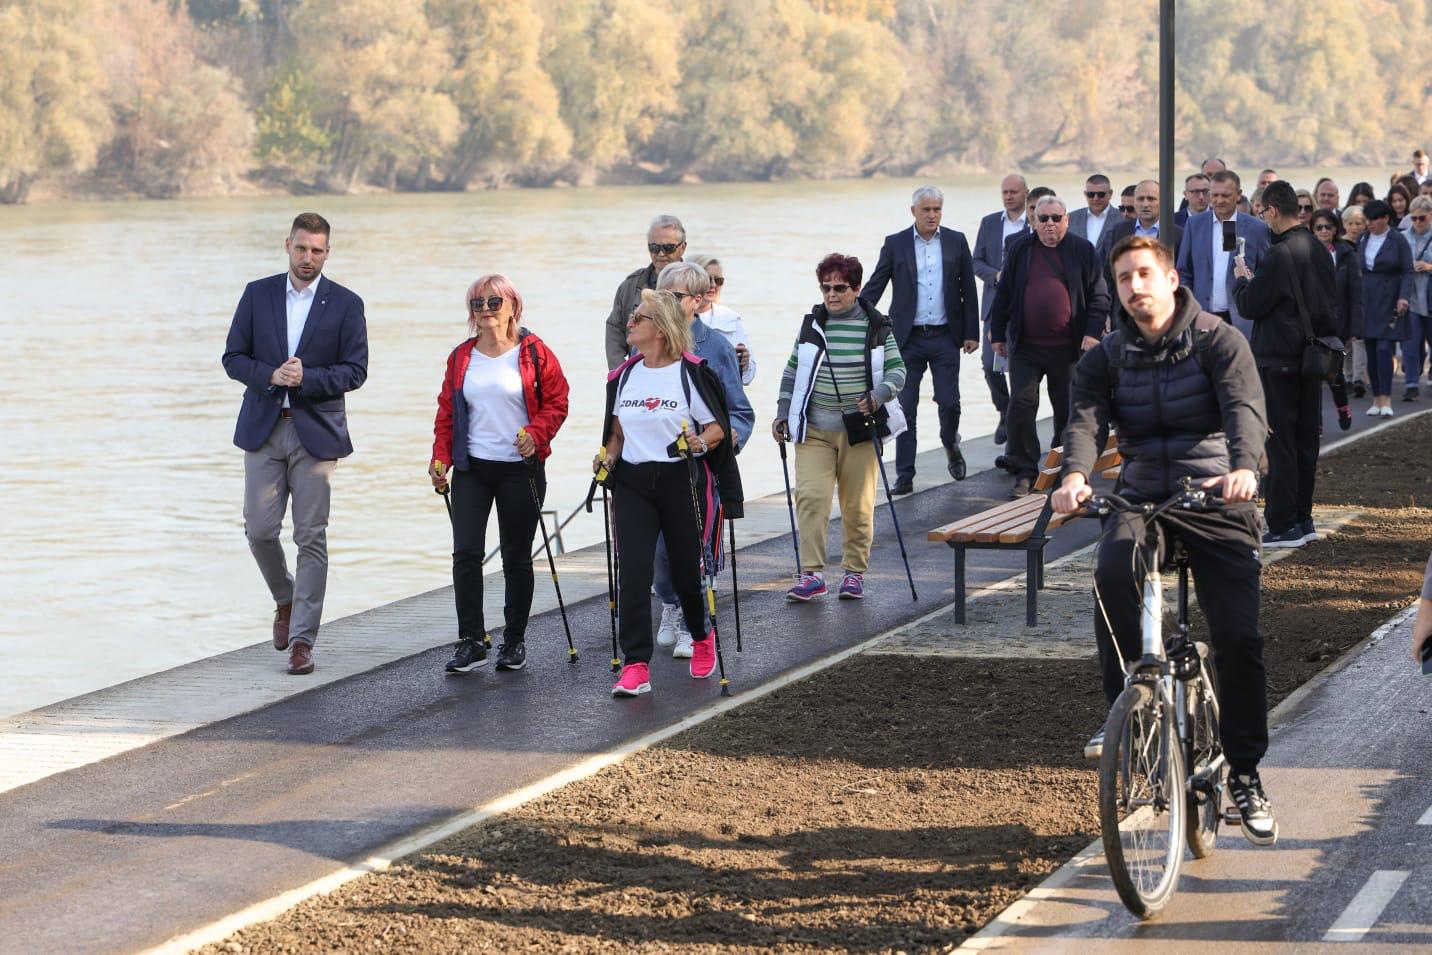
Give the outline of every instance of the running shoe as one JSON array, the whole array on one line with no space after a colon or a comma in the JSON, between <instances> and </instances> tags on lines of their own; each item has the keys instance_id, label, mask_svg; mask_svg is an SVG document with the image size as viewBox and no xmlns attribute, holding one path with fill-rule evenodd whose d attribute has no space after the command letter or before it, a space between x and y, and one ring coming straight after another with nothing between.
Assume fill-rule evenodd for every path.
<instances>
[{"instance_id":1,"label":"running shoe","mask_svg":"<svg viewBox=\"0 0 1432 955\"><path fill-rule=\"evenodd\" d=\"M1299 548L1305 543L1303 532L1296 526L1283 532L1276 533L1269 531L1263 535L1262 542L1264 548Z\"/></svg>"},{"instance_id":2,"label":"running shoe","mask_svg":"<svg viewBox=\"0 0 1432 955\"><path fill-rule=\"evenodd\" d=\"M1299 523L1297 530L1302 536L1303 543L1309 543L1317 541L1321 539L1312 520L1308 519Z\"/></svg>"},{"instance_id":3,"label":"running shoe","mask_svg":"<svg viewBox=\"0 0 1432 955\"><path fill-rule=\"evenodd\" d=\"M481 641L466 639L462 639L457 642L454 654L451 660L446 664L445 671L449 673L465 673L484 665L487 660L487 652Z\"/></svg>"},{"instance_id":4,"label":"running shoe","mask_svg":"<svg viewBox=\"0 0 1432 955\"><path fill-rule=\"evenodd\" d=\"M1381 414L1381 408L1375 404L1366 409L1365 416L1376 417Z\"/></svg>"},{"instance_id":5,"label":"running shoe","mask_svg":"<svg viewBox=\"0 0 1432 955\"><path fill-rule=\"evenodd\" d=\"M525 665L525 642L520 640L504 642L499 650L495 664L495 669L503 671L513 671L522 669Z\"/></svg>"},{"instance_id":6,"label":"running shoe","mask_svg":"<svg viewBox=\"0 0 1432 955\"><path fill-rule=\"evenodd\" d=\"M1338 405L1337 409L1338 423L1341 430L1346 431L1351 428L1353 421L1351 409L1346 405Z\"/></svg>"},{"instance_id":7,"label":"running shoe","mask_svg":"<svg viewBox=\"0 0 1432 955\"><path fill-rule=\"evenodd\" d=\"M677 641L672 651L672 658L677 659L689 659L693 657L693 638L683 620L680 629L676 631Z\"/></svg>"},{"instance_id":8,"label":"running shoe","mask_svg":"<svg viewBox=\"0 0 1432 955\"><path fill-rule=\"evenodd\" d=\"M617 697L632 697L651 692L648 664L640 662L624 665L617 682L612 686L612 696Z\"/></svg>"},{"instance_id":9,"label":"running shoe","mask_svg":"<svg viewBox=\"0 0 1432 955\"><path fill-rule=\"evenodd\" d=\"M828 591L821 575L817 573L801 572L798 582L785 593L786 601L799 602L807 602L814 598L826 595Z\"/></svg>"},{"instance_id":10,"label":"running shoe","mask_svg":"<svg viewBox=\"0 0 1432 955\"><path fill-rule=\"evenodd\" d=\"M1394 416L1394 412L1390 405L1385 405L1380 408L1379 412L1381 417L1388 418Z\"/></svg>"},{"instance_id":11,"label":"running shoe","mask_svg":"<svg viewBox=\"0 0 1432 955\"><path fill-rule=\"evenodd\" d=\"M663 603L661 619L656 636L656 641L659 646L666 647L672 646L677 642L676 628L679 624L684 630L682 610L679 604L667 604Z\"/></svg>"},{"instance_id":12,"label":"running shoe","mask_svg":"<svg viewBox=\"0 0 1432 955\"><path fill-rule=\"evenodd\" d=\"M689 653L690 660L689 669L690 676L695 679L704 679L709 678L716 667L715 641L713 632L708 632L702 640L691 643Z\"/></svg>"},{"instance_id":13,"label":"running shoe","mask_svg":"<svg viewBox=\"0 0 1432 955\"><path fill-rule=\"evenodd\" d=\"M864 575L846 570L838 594L839 599L864 599Z\"/></svg>"},{"instance_id":14,"label":"running shoe","mask_svg":"<svg viewBox=\"0 0 1432 955\"><path fill-rule=\"evenodd\" d=\"M1254 845L1267 846L1275 843L1278 835L1278 829L1270 801L1264 792L1259 775L1256 771L1250 774L1233 774L1229 779L1228 790L1241 818L1241 828L1245 837Z\"/></svg>"}]
</instances>

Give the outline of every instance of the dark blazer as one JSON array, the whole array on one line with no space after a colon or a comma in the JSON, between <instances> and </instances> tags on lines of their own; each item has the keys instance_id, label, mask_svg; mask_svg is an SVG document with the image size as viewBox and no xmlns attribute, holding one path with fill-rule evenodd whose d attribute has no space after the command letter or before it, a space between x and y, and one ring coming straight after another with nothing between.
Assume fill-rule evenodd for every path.
<instances>
[{"instance_id":1,"label":"dark blazer","mask_svg":"<svg viewBox=\"0 0 1432 955\"><path fill-rule=\"evenodd\" d=\"M1405 314L1395 318L1396 304L1399 299L1411 300L1413 288L1412 249L1396 230L1389 228L1382 246L1376 255L1371 271L1366 267L1366 249L1371 233L1366 231L1360 236L1356 249L1356 261L1362 270L1363 312L1363 338L1373 340L1387 339L1400 340L1405 337L1408 321Z\"/></svg>"},{"instance_id":2,"label":"dark blazer","mask_svg":"<svg viewBox=\"0 0 1432 955\"><path fill-rule=\"evenodd\" d=\"M259 451L277 423L284 393L288 392L295 430L305 450L316 459L329 460L347 456L353 449L347 427L344 394L360 387L366 381L368 352L363 301L353 292L321 275L296 353L303 366L303 381L296 390L270 385L271 374L289 357L286 306L287 272L248 283L234 314L222 361L229 377L246 385L233 442L243 450Z\"/></svg>"},{"instance_id":3,"label":"dark blazer","mask_svg":"<svg viewBox=\"0 0 1432 955\"><path fill-rule=\"evenodd\" d=\"M887 286L893 282L892 298L888 314L893 324L897 345L903 349L911 333L918 303L917 267L915 256L915 229L911 227L886 237L876 266L863 286L862 297L877 306ZM971 253L963 233L941 226L939 232L943 265L942 288L948 330L956 344L979 340L979 306Z\"/></svg>"},{"instance_id":4,"label":"dark blazer","mask_svg":"<svg viewBox=\"0 0 1432 955\"><path fill-rule=\"evenodd\" d=\"M984 285L981 307L981 320L988 320L995 295L996 275L1001 271L1005 252L1005 244L1003 240L1003 223L1006 213L1002 210L988 215L981 220L973 253L973 267L976 276ZM1023 232L1027 234L1030 230L1026 222Z\"/></svg>"},{"instance_id":5,"label":"dark blazer","mask_svg":"<svg viewBox=\"0 0 1432 955\"><path fill-rule=\"evenodd\" d=\"M1067 233L1057 248L1063 265L1072 311L1072 325L1076 335L1076 343L1085 336L1101 337L1109 315L1110 297L1092 244L1082 237ZM1032 255L1032 246L1039 238L1032 232L1012 241L1007 251L1007 260L997 287L990 318L990 333L993 343L1008 342L1008 351L1012 354L1017 350L1024 309L1024 297Z\"/></svg>"},{"instance_id":6,"label":"dark blazer","mask_svg":"<svg viewBox=\"0 0 1432 955\"><path fill-rule=\"evenodd\" d=\"M1086 238L1088 219L1090 212L1088 207L1073 210L1069 214L1069 231L1080 237ZM1120 220L1121 214L1118 210L1116 204L1112 204L1106 210L1100 233L1093 242L1097 250L1104 233L1108 231Z\"/></svg>"},{"instance_id":7,"label":"dark blazer","mask_svg":"<svg viewBox=\"0 0 1432 955\"><path fill-rule=\"evenodd\" d=\"M1105 279L1116 306L1118 306L1116 286L1109 259L1113 246L1123 239L1133 235L1137 224L1137 219L1120 221L1105 229L1098 247L1098 258L1105 273ZM1183 229L1176 225L1172 227L1173 237L1173 247L1176 262L1182 245ZM1167 245L1167 229L1160 225L1160 239Z\"/></svg>"},{"instance_id":8,"label":"dark blazer","mask_svg":"<svg viewBox=\"0 0 1432 955\"><path fill-rule=\"evenodd\" d=\"M1334 241L1335 281L1335 308L1339 324L1338 336L1347 344L1350 339L1359 339L1363 337L1363 324L1362 271L1357 262L1354 245L1342 238Z\"/></svg>"},{"instance_id":9,"label":"dark blazer","mask_svg":"<svg viewBox=\"0 0 1432 955\"><path fill-rule=\"evenodd\" d=\"M1258 367L1282 374L1301 374L1301 362L1307 339L1306 326L1317 336L1332 336L1337 334L1338 320L1334 303L1336 283L1334 262L1325 246L1316 240L1306 226L1296 225L1273 237L1272 245L1252 278L1237 278L1232 290L1242 315L1253 323L1250 341Z\"/></svg>"},{"instance_id":10,"label":"dark blazer","mask_svg":"<svg viewBox=\"0 0 1432 955\"><path fill-rule=\"evenodd\" d=\"M1185 230L1186 242L1182 242L1178 250L1177 265L1181 285L1190 289L1203 310L1211 310L1211 294L1213 282L1213 246L1216 228L1221 242L1221 227L1211 209L1190 216ZM1265 224L1252 216L1239 213L1234 219L1237 235L1243 238L1247 263L1250 269L1255 271L1272 242L1271 232ZM1241 317L1232 293L1234 281L1233 270L1234 253L1229 253L1225 279L1228 309L1237 323Z\"/></svg>"}]
</instances>

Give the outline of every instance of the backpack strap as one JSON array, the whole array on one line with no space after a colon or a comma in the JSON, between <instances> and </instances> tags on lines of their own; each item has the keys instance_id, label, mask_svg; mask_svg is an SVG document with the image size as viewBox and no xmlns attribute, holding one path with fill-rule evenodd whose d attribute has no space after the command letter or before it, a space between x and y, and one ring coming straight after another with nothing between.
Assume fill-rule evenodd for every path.
<instances>
[{"instance_id":1,"label":"backpack strap","mask_svg":"<svg viewBox=\"0 0 1432 955\"><path fill-rule=\"evenodd\" d=\"M536 402L539 410L543 403L541 376L541 368L538 357L538 353L535 341L528 344L530 358L534 369L534 381Z\"/></svg>"}]
</instances>

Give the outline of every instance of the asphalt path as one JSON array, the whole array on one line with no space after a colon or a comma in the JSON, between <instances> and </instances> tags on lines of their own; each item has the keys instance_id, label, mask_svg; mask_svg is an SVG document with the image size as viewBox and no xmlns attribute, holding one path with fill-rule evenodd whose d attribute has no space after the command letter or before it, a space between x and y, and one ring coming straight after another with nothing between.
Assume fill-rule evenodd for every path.
<instances>
[{"instance_id":1,"label":"asphalt path","mask_svg":"<svg viewBox=\"0 0 1432 955\"><path fill-rule=\"evenodd\" d=\"M358 862L383 845L541 780L590 757L674 723L720 701L717 680L692 681L683 662L659 656L653 666L653 693L631 701L610 698L610 628L604 596L568 607L580 661L569 665L560 618L553 611L533 618L528 632L529 666L518 673L495 673L490 666L464 676L444 676L448 647L431 650L249 713L0 795L0 951L128 951L159 944ZM794 563L789 535L738 551L744 653L736 654L728 572L722 575L719 617L732 691L736 695L913 619L954 599L950 549L924 540L926 530L1005 500L1011 480L1001 472L986 472L896 501L920 601L912 603L887 506L878 507L876 540L865 601L838 601L834 595L804 606L783 601ZM978 551L969 556L971 590L1023 571L1023 553ZM1056 532L1047 557L1055 559L1092 541L1094 522L1077 522ZM840 521L831 524L830 562L838 567ZM405 621L395 612L390 625L399 633Z\"/></svg>"}]
</instances>

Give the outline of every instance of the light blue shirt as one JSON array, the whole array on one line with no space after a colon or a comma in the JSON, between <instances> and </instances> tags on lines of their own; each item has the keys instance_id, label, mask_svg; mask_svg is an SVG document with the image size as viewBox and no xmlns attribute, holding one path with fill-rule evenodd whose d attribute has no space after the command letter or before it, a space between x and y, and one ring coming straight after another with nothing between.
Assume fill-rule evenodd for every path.
<instances>
[{"instance_id":1,"label":"light blue shirt","mask_svg":"<svg viewBox=\"0 0 1432 955\"><path fill-rule=\"evenodd\" d=\"M943 264L940 234L938 228L928 241L921 237L917 229L912 228L917 276L917 305L913 325L938 326L948 324L943 297Z\"/></svg>"},{"instance_id":2,"label":"light blue shirt","mask_svg":"<svg viewBox=\"0 0 1432 955\"><path fill-rule=\"evenodd\" d=\"M1153 225L1146 229L1142 225L1142 223L1136 220L1134 235L1139 236L1147 236L1159 238L1159 222L1156 221Z\"/></svg>"}]
</instances>

